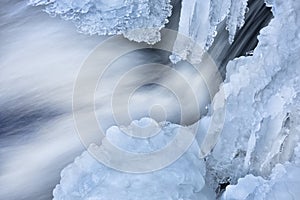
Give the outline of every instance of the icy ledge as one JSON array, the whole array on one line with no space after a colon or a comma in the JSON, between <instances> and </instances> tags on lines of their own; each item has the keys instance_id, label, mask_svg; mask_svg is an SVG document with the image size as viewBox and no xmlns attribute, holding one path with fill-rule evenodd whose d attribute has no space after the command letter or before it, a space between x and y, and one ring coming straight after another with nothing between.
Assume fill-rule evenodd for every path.
<instances>
[{"instance_id":1,"label":"icy ledge","mask_svg":"<svg viewBox=\"0 0 300 200\"><path fill-rule=\"evenodd\" d=\"M105 166L97 161L87 152L76 158L75 162L66 167L61 174L61 180L59 185L57 185L53 193L55 200L80 200L84 199L97 200L159 200L168 199L172 200L187 199L193 200L206 199L213 199L214 195L205 186L205 182L203 176L205 172L204 160L198 158L199 148L195 141L185 154L172 164L167 167L160 170L149 173L135 174L121 172ZM158 124L150 118L144 118L138 121L133 121L129 127L121 129L115 126L108 129L106 133L107 139L113 144L128 151L137 152L152 152L158 150L167 145L180 128L187 128L177 125L168 123ZM135 139L127 136L122 132L126 129L134 132L137 131L149 134L157 133L150 139Z\"/></svg>"},{"instance_id":2,"label":"icy ledge","mask_svg":"<svg viewBox=\"0 0 300 200\"><path fill-rule=\"evenodd\" d=\"M131 40L139 42L146 42L150 44L154 44L160 40L160 29L168 22L168 18L171 14L172 7L170 4L170 0L103 0L99 1L95 0L30 0L28 4L36 6L44 6L46 12L53 16L59 15L62 18L73 22L81 33L90 34L108 35L123 34ZM137 29L142 29L139 31L135 30Z\"/></svg>"},{"instance_id":3,"label":"icy ledge","mask_svg":"<svg viewBox=\"0 0 300 200\"><path fill-rule=\"evenodd\" d=\"M59 15L62 19L72 21L76 26L80 32L88 34L110 35L121 34L131 40L139 42L146 42L150 44L154 44L160 40L160 30L169 22L167 18L171 16L172 7L169 0L104 0L100 1L94 0L29 0L29 5L40 6L44 6L46 12L53 16ZM229 42L233 42L234 37L237 29L243 26L244 22L244 17L247 6L247 0L236 1L228 0L182 0L182 6L178 32L192 39L190 44L183 44L177 41L174 47L174 55L171 60L174 62L184 59L193 51L193 44L196 43L206 50L210 47L217 33L216 30L217 25L226 18L227 28L229 32Z\"/></svg>"}]
</instances>

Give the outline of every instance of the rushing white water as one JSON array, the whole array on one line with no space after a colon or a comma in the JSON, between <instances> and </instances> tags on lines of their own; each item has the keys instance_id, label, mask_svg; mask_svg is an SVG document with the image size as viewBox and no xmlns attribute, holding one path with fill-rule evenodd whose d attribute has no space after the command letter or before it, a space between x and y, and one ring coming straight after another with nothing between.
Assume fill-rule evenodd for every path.
<instances>
[{"instance_id":1,"label":"rushing white water","mask_svg":"<svg viewBox=\"0 0 300 200\"><path fill-rule=\"evenodd\" d=\"M1 142L0 199L50 199L53 186L59 181L59 172L67 163L72 161L74 156L81 152L82 148L79 141L76 137L71 116L64 114L71 111L73 81L82 61L95 46L105 38L98 37L88 37L78 34L72 24L51 18L39 9L28 6L26 1L1 1L1 38L0 42L1 68L0 78L1 90L0 100L1 108Z\"/></svg>"}]
</instances>

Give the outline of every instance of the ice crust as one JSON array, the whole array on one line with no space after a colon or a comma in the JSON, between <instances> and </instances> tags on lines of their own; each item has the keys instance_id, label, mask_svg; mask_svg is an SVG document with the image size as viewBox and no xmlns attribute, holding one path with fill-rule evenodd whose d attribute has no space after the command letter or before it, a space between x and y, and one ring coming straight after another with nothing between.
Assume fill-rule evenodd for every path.
<instances>
[{"instance_id":1,"label":"ice crust","mask_svg":"<svg viewBox=\"0 0 300 200\"><path fill-rule=\"evenodd\" d=\"M135 174L121 172L105 166L96 160L86 151L71 164L64 169L61 174L61 180L59 185L57 185L53 193L55 200L80 200L84 199L101 200L110 200L123 199L138 200L142 199L147 200L151 200L172 199L176 200L181 199L189 199L194 200L214 198L213 194L208 192L203 192L205 184L203 176L205 173L205 166L203 160L198 158L199 147L195 141L185 154L171 165L163 169L149 173ZM151 152L160 146L167 144L180 126L170 123L158 124L153 120L149 118L144 118L134 122L128 127L119 128L115 126L108 129L106 134L109 141L120 148L130 151L139 152ZM126 137L122 129L127 131L136 132L144 131L149 133L153 132L157 132L155 139L151 141ZM152 147L152 141L159 146Z\"/></svg>"},{"instance_id":2,"label":"ice crust","mask_svg":"<svg viewBox=\"0 0 300 200\"><path fill-rule=\"evenodd\" d=\"M168 22L168 18L171 14L172 7L169 0L100 0L102 1L94 0L30 0L29 3L36 6L44 6L46 12L53 16L57 15L66 20L72 21L80 32L87 34L112 35L119 34L123 34L130 39L139 42L145 42L152 44L160 40L160 35L159 30ZM132 31L137 29L143 29L140 31L135 31L133 35Z\"/></svg>"}]
</instances>

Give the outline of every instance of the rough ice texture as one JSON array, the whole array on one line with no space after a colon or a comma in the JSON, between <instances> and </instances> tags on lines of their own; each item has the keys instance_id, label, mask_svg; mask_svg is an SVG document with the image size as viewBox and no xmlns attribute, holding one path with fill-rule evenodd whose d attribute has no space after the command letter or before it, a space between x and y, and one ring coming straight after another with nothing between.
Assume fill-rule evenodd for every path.
<instances>
[{"instance_id":1,"label":"rough ice texture","mask_svg":"<svg viewBox=\"0 0 300 200\"><path fill-rule=\"evenodd\" d=\"M300 182L300 166L296 166L291 164L287 164L283 165L278 163L273 169L269 179L264 179L259 176L248 175L243 178L239 179L237 185L232 185L228 186L226 190L221 199L239 200L243 199L248 200L274 200L278 199L291 200L295 200L299 198L300 194L299 186Z\"/></svg>"},{"instance_id":2,"label":"rough ice texture","mask_svg":"<svg viewBox=\"0 0 300 200\"><path fill-rule=\"evenodd\" d=\"M192 40L187 44L183 44L177 41L174 46L173 52L174 54L170 58L173 63L180 61L181 59L185 60L189 56L194 57L198 57L202 54L192 55L194 53L194 44L197 43L202 49L207 50L212 44L217 33L216 29L218 24L222 21L226 19L226 28L229 33L229 42L232 43L237 29L241 28L244 24L244 16L246 12L247 6L247 0L238 0L240 1L228 0L182 0L182 7L180 19L178 32L190 38Z\"/></svg>"},{"instance_id":3,"label":"rough ice texture","mask_svg":"<svg viewBox=\"0 0 300 200\"><path fill-rule=\"evenodd\" d=\"M222 85L220 91L215 97L213 107L221 105L223 93L225 97L224 107L225 113L225 121L221 133L216 130L215 135L210 137L218 141L212 152L207 158L207 166L208 174L207 179L216 189L218 182L229 180L232 184L236 184L238 179L248 174L263 177L258 179L250 175L240 181L237 186L239 191L245 190L255 196L248 199L266 199L270 198L256 198L259 192L256 188L244 188L243 181L249 181L248 185L254 184L261 185L266 181L273 188L271 183L272 171L277 164L284 164L288 174L292 173L295 178L287 185L291 185L294 180L300 180L299 171L299 163L295 157L299 156L300 126L300 67L300 30L300 2L296 0L274 0L272 10L274 18L267 27L260 32L258 45L254 51L253 56L247 57L240 57L228 63L226 79ZM282 186L279 193L285 196L289 196L289 191L284 189L286 184L278 183L278 187ZM232 187L228 187L228 199L241 199L237 196L233 198ZM212 116L222 114L218 109L214 109ZM219 127L219 121L213 121L211 127Z\"/></svg>"},{"instance_id":4,"label":"rough ice texture","mask_svg":"<svg viewBox=\"0 0 300 200\"><path fill-rule=\"evenodd\" d=\"M45 11L52 16L58 15L63 19L72 21L76 26L80 32L88 34L110 35L123 34L133 40L147 42L151 44L156 41L160 40L160 35L159 30L168 22L167 18L171 15L171 9L170 0L100 0L102 1L94 0L30 0L29 3L36 6L45 6ZM148 32L154 32L150 34L139 33L136 38L130 32L136 29L149 29Z\"/></svg>"},{"instance_id":5,"label":"rough ice texture","mask_svg":"<svg viewBox=\"0 0 300 200\"><path fill-rule=\"evenodd\" d=\"M179 159L169 166L161 170L143 174L133 174L121 172L107 167L95 160L89 153L85 152L80 156L71 164L64 169L61 174L61 180L59 186L58 184L53 192L55 200L117 200L150 200L175 199L173 200L184 199L196 200L203 199L210 199L214 197L205 192L203 174L205 174L205 168L203 160L198 158L199 147L195 141L186 153ZM150 118L144 118L139 121L134 121L131 125L125 129L132 132L133 135L135 131L143 131L148 133L157 132L157 128L161 129L156 138L155 141L149 142L148 140L137 140L132 138L128 138L122 133L121 129L115 126L108 129L107 133L107 137L113 144L129 151L140 152L148 152L158 148L160 150L160 144L164 146L175 133L179 125L167 123L161 125L155 124ZM152 142L156 147L151 146Z\"/></svg>"},{"instance_id":6,"label":"rough ice texture","mask_svg":"<svg viewBox=\"0 0 300 200\"><path fill-rule=\"evenodd\" d=\"M160 29L154 28L140 28L142 29L138 29L130 30L122 34L131 41L140 42L144 42L146 41L147 43L152 45L160 41L161 37L160 33Z\"/></svg>"}]
</instances>

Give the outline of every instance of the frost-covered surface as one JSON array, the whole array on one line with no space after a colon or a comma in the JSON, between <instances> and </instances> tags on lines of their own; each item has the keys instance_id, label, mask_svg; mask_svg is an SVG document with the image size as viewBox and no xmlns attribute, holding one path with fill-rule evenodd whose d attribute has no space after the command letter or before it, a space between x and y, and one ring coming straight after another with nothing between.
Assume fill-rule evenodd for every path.
<instances>
[{"instance_id":1,"label":"frost-covered surface","mask_svg":"<svg viewBox=\"0 0 300 200\"><path fill-rule=\"evenodd\" d=\"M52 16L58 15L64 19L72 21L76 26L80 32L88 34L110 35L123 34L133 40L147 42L152 44L160 40L160 35L159 30L168 22L167 18L171 15L171 9L170 0L100 0L102 1L94 0L30 0L29 3L36 6L45 6L45 11ZM136 29L144 29L144 31L132 33L130 32ZM147 32L152 34L144 34L146 28Z\"/></svg>"},{"instance_id":2,"label":"frost-covered surface","mask_svg":"<svg viewBox=\"0 0 300 200\"><path fill-rule=\"evenodd\" d=\"M80 200L84 199L103 200L138 200L142 199L146 200L179 199L189 199L193 200L206 199L210 199L214 198L212 193L207 190L203 176L205 173L205 166L203 160L198 158L199 147L195 141L187 152L179 159L171 165L161 170L142 174L133 174L121 172L105 166L96 161L89 153L85 152L75 160L75 162L66 167L61 174L61 180L59 185L57 185L53 193L56 200ZM152 120L148 118L144 118L139 121L134 121L126 130L132 133L142 131L147 134L157 133L156 139L152 141L133 139L128 139L118 127L110 127L107 132L107 137L113 144L129 151L140 152L146 152L155 150L161 145L166 144L180 126L178 125L167 123L160 126ZM155 142L155 147L152 146L152 142ZM161 129L159 133L157 129Z\"/></svg>"},{"instance_id":3,"label":"frost-covered surface","mask_svg":"<svg viewBox=\"0 0 300 200\"><path fill-rule=\"evenodd\" d=\"M246 12L247 8L247 0L233 1L235 0L182 0L182 7L180 19L178 32L190 38L191 42L187 44L182 43L177 41L174 46L174 55L171 56L171 61L175 63L182 59L185 60L189 56L193 57L194 49L194 44L197 43L202 49L207 50L212 44L217 33L216 29L218 24L226 18L226 28L230 34L228 39L231 44L233 42L236 31L243 26L244 22L244 16ZM195 56L199 56L199 54Z\"/></svg>"},{"instance_id":4,"label":"frost-covered surface","mask_svg":"<svg viewBox=\"0 0 300 200\"><path fill-rule=\"evenodd\" d=\"M292 196L299 196L294 189L286 190L285 188L290 186L300 179L299 168L299 162L295 158L300 138L300 69L300 30L300 5L299 1L293 0L286 1L280 0L274 0L272 10L274 18L267 27L262 30L259 37L259 43L252 56L238 58L227 65L227 77L219 92L225 95L225 122L221 135L215 134L215 139L219 141L207 159L208 180L215 189L218 183L226 180L235 185L238 179L248 174L252 174L240 180L237 186L229 186L224 199L245 199L239 197L237 191L251 193L251 199L272 199L267 191L263 191L267 196L260 198L258 188L265 184L273 192L277 191L275 195ZM277 173L278 163L282 163L287 174L278 179L271 174ZM216 95L215 101L219 103L223 100L217 98L223 95ZM292 177L284 181L285 176ZM217 111L212 115L219 115ZM253 176L261 176L261 178Z\"/></svg>"}]
</instances>

